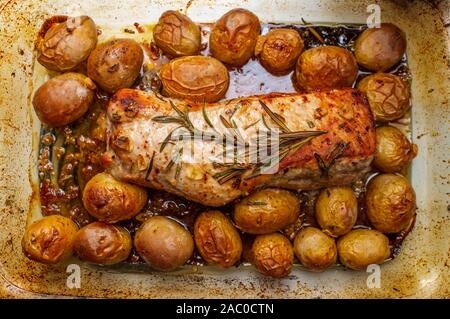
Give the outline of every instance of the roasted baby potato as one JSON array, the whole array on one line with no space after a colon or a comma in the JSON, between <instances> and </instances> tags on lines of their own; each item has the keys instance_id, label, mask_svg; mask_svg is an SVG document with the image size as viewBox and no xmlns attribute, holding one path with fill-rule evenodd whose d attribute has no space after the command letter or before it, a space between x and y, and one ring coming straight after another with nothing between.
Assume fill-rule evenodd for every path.
<instances>
[{"instance_id":1,"label":"roasted baby potato","mask_svg":"<svg viewBox=\"0 0 450 319\"><path fill-rule=\"evenodd\" d=\"M271 29L266 35L260 36L258 38L255 49L255 55L263 66L271 73L277 75L282 75L287 73L292 70L300 55L304 48L304 43L299 33L293 29Z\"/></svg>"},{"instance_id":2,"label":"roasted baby potato","mask_svg":"<svg viewBox=\"0 0 450 319\"><path fill-rule=\"evenodd\" d=\"M58 127L66 125L75 121L84 115L93 101L96 87L91 79L79 73L67 73L57 76L49 80L39 87L35 93L33 99L33 105L37 115L42 123L46 124L52 127Z\"/></svg>"},{"instance_id":3,"label":"roasted baby potato","mask_svg":"<svg viewBox=\"0 0 450 319\"><path fill-rule=\"evenodd\" d=\"M58 215L50 215L52 216L45 217L31 224L26 230L22 240L22 248L24 253L28 258L42 263L53 264L60 262L71 256L75 236L78 229L77 225L69 218Z\"/></svg>"},{"instance_id":4,"label":"roasted baby potato","mask_svg":"<svg viewBox=\"0 0 450 319\"><path fill-rule=\"evenodd\" d=\"M405 53L406 49L406 38L404 32L394 25L389 23L382 23L379 28L370 28L363 31L356 41L355 44L355 54L358 64L369 70L377 72L388 70L399 62Z\"/></svg>"},{"instance_id":5,"label":"roasted baby potato","mask_svg":"<svg viewBox=\"0 0 450 319\"><path fill-rule=\"evenodd\" d=\"M346 267L357 270L365 269L369 264L382 264L390 255L389 239L381 233L375 230L363 229L357 229L350 232L338 240L337 245L339 259Z\"/></svg>"},{"instance_id":6,"label":"roasted baby potato","mask_svg":"<svg viewBox=\"0 0 450 319\"><path fill-rule=\"evenodd\" d=\"M391 126L382 126L377 128L376 129L376 150L373 165L379 170L386 173L392 173L399 172L410 164L412 160L417 154L417 146L411 143L399 129Z\"/></svg>"},{"instance_id":7,"label":"roasted baby potato","mask_svg":"<svg viewBox=\"0 0 450 319\"><path fill-rule=\"evenodd\" d=\"M155 26L153 32L153 38L157 46L167 55L174 57L194 55L199 54L201 43L201 37L200 28L189 18L185 15L177 11L170 10L163 13L159 19L158 23Z\"/></svg>"},{"instance_id":8,"label":"roasted baby potato","mask_svg":"<svg viewBox=\"0 0 450 319\"><path fill-rule=\"evenodd\" d=\"M300 204L298 198L292 193L286 190L273 188L268 188L256 192L245 198L235 205L233 218L238 228L247 233L254 234L265 234L280 230L293 223L298 218L300 211Z\"/></svg>"},{"instance_id":9,"label":"roasted baby potato","mask_svg":"<svg viewBox=\"0 0 450 319\"><path fill-rule=\"evenodd\" d=\"M145 189L135 185L122 182L115 179L110 175L106 173L99 173L89 180L84 189L82 200L85 208L92 216L103 222L112 223L132 218L143 208L147 201L147 193Z\"/></svg>"},{"instance_id":10,"label":"roasted baby potato","mask_svg":"<svg viewBox=\"0 0 450 319\"><path fill-rule=\"evenodd\" d=\"M108 265L115 264L124 261L130 255L132 244L130 233L126 229L122 227L101 222L93 222L80 229L75 236L73 248L75 253L81 260L94 263Z\"/></svg>"},{"instance_id":11,"label":"roasted baby potato","mask_svg":"<svg viewBox=\"0 0 450 319\"><path fill-rule=\"evenodd\" d=\"M304 51L300 56L296 66L296 78L298 86L302 89L308 92L316 90L347 87L351 87L356 79L358 71L356 60L352 53L346 49L334 46L321 46Z\"/></svg>"},{"instance_id":12,"label":"roasted baby potato","mask_svg":"<svg viewBox=\"0 0 450 319\"><path fill-rule=\"evenodd\" d=\"M366 93L368 98L369 103L376 120L380 122L386 122L398 119L404 116L410 107L410 94L408 85L399 77L395 75L383 73L375 73L377 74L370 75L362 79L357 86L360 90Z\"/></svg>"},{"instance_id":13,"label":"roasted baby potato","mask_svg":"<svg viewBox=\"0 0 450 319\"><path fill-rule=\"evenodd\" d=\"M258 271L267 276L278 278L285 277L291 272L293 263L294 255L291 243L286 237L278 233L270 233L272 234L261 235L257 236L252 246L252 252L251 252L253 261Z\"/></svg>"},{"instance_id":14,"label":"roasted baby potato","mask_svg":"<svg viewBox=\"0 0 450 319\"><path fill-rule=\"evenodd\" d=\"M134 240L134 245L139 255L153 268L160 271L172 271L186 263L193 253L194 246L194 242L190 233L177 222L169 218L161 216L154 216L145 221L137 231Z\"/></svg>"},{"instance_id":15,"label":"roasted baby potato","mask_svg":"<svg viewBox=\"0 0 450 319\"><path fill-rule=\"evenodd\" d=\"M331 236L336 237L343 235L349 232L355 224L358 213L357 200L356 196L350 187L330 187L321 191L316 202L316 219L323 231L325 233Z\"/></svg>"},{"instance_id":16,"label":"roasted baby potato","mask_svg":"<svg viewBox=\"0 0 450 319\"><path fill-rule=\"evenodd\" d=\"M238 8L231 10L221 17L215 24L211 32L209 44L210 46L210 51L213 56L227 65L239 67L244 65L253 55L258 35L261 31L260 23L257 16L245 9Z\"/></svg>"},{"instance_id":17,"label":"roasted baby potato","mask_svg":"<svg viewBox=\"0 0 450 319\"><path fill-rule=\"evenodd\" d=\"M226 216L219 211L207 211L200 214L195 221L194 232L194 238L197 249L204 260L209 264L215 265L225 269L236 264L240 259L242 252L242 242L239 233Z\"/></svg>"},{"instance_id":18,"label":"roasted baby potato","mask_svg":"<svg viewBox=\"0 0 450 319\"><path fill-rule=\"evenodd\" d=\"M189 56L175 59L164 65L160 71L160 77L162 84L162 92L165 96L190 100L200 102L204 100L208 102L218 101L225 96L229 85L229 76L228 71L224 65L215 58L202 56Z\"/></svg>"},{"instance_id":19,"label":"roasted baby potato","mask_svg":"<svg viewBox=\"0 0 450 319\"><path fill-rule=\"evenodd\" d=\"M138 76L143 63L143 51L141 47L136 41L129 39L116 39L101 44L96 47L89 57L87 67L88 76L93 80L105 91L109 93L113 93L122 88L128 88L134 83Z\"/></svg>"},{"instance_id":20,"label":"roasted baby potato","mask_svg":"<svg viewBox=\"0 0 450 319\"><path fill-rule=\"evenodd\" d=\"M407 179L400 175L388 174L382 174L373 178L368 184L366 192L366 204L367 216L371 224L379 231L385 233L397 233L408 227L414 218L416 206L416 197L413 189Z\"/></svg>"},{"instance_id":21,"label":"roasted baby potato","mask_svg":"<svg viewBox=\"0 0 450 319\"><path fill-rule=\"evenodd\" d=\"M319 229L312 227L305 227L296 236L294 242L294 252L296 256L302 264L309 269L318 272L322 271L336 263L337 257L337 250L335 240L327 235Z\"/></svg>"},{"instance_id":22,"label":"roasted baby potato","mask_svg":"<svg viewBox=\"0 0 450 319\"><path fill-rule=\"evenodd\" d=\"M48 69L60 72L66 72L74 69L87 59L97 43L97 31L96 26L93 20L86 16L81 16L77 17L55 17L47 21L42 28L44 28L48 25L48 30L42 30L36 45L38 62Z\"/></svg>"}]
</instances>

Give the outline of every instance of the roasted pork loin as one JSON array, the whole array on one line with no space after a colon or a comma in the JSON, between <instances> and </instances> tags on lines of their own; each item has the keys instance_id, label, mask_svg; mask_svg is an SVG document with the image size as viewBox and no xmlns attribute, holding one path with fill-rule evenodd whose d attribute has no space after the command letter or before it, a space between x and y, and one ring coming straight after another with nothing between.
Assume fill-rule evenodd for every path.
<instances>
[{"instance_id":1,"label":"roasted pork loin","mask_svg":"<svg viewBox=\"0 0 450 319\"><path fill-rule=\"evenodd\" d=\"M156 189L161 189L209 206L222 206L258 187L271 186L297 190L307 190L336 185L349 185L368 171L375 152L375 134L373 117L364 94L355 89L345 89L305 94L273 94L241 98L215 103L205 103L191 104L187 101L173 100L150 93L131 89L122 89L112 97L107 107L108 131L108 148L103 158L106 170L118 179ZM253 152L248 150L249 145L255 146L255 135L270 132L279 139L278 149L270 148L266 156L253 161L248 159ZM244 154L236 161L235 151L230 163L228 156L226 162L219 156L231 146ZM198 138L199 132L204 138ZM233 143L228 143L230 136ZM225 136L228 142L223 142Z\"/></svg>"}]
</instances>

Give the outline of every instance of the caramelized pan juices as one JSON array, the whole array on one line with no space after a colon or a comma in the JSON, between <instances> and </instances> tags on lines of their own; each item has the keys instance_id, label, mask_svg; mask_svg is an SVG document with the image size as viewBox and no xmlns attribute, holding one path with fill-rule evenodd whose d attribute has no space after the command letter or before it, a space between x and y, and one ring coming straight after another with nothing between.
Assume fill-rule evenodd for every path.
<instances>
[{"instance_id":1,"label":"caramelized pan juices","mask_svg":"<svg viewBox=\"0 0 450 319\"><path fill-rule=\"evenodd\" d=\"M51 215L63 216L66 223L74 222L80 230L60 247L62 257L44 260L58 262L74 251L82 260L105 265L118 264L125 268L142 268L146 262L152 270L172 271L184 265L213 265L223 268L252 263L263 274L274 277L289 275L294 263L315 272L335 266L363 269L372 263L382 263L396 257L415 220L415 193L405 176L418 148L407 139L410 132L410 76L405 52L406 40L402 31L393 25L384 23L377 32L362 25L316 25L303 21L298 24L261 23L253 13L244 9L233 9L214 23L199 23L176 11L164 12L157 24L113 29L97 25L88 17L56 19L44 25L39 37L38 62L56 72L34 95L34 107L42 123L39 156L40 197L44 223L31 225L24 238L23 249L29 258L40 261L45 244L30 251L30 236L47 239ZM225 140L231 136L234 146L251 147L253 137L261 132L276 133L279 138L275 155L255 162L219 161L212 154L226 150ZM193 162L186 158L186 136L196 145L193 149L207 155L203 161ZM117 251L92 243L101 231L106 234ZM59 32L60 41L50 46L53 34L63 27L72 31L67 34ZM276 156L276 169L267 174L265 170ZM89 247L100 247L98 257ZM57 103L63 95L67 103ZM391 46L395 38L399 44Z\"/></svg>"}]
</instances>

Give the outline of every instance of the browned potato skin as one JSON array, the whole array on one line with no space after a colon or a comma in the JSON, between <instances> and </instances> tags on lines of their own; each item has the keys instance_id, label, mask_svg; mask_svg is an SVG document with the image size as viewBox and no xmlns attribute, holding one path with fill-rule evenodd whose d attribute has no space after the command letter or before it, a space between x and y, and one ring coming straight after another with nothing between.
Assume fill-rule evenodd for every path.
<instances>
[{"instance_id":1,"label":"browned potato skin","mask_svg":"<svg viewBox=\"0 0 450 319\"><path fill-rule=\"evenodd\" d=\"M113 223L132 218L143 208L147 201L147 193L145 189L135 185L122 182L115 179L110 175L106 173L99 173L92 178L86 185L83 192L83 202L84 206L89 213L100 221L109 223Z\"/></svg>"},{"instance_id":2,"label":"browned potato skin","mask_svg":"<svg viewBox=\"0 0 450 319\"><path fill-rule=\"evenodd\" d=\"M173 220L162 216L155 216L147 220L138 230L134 239L134 245L139 255L153 268L160 271L171 271L185 264L188 259L192 256L194 247L194 242L190 233L179 224Z\"/></svg>"},{"instance_id":3,"label":"browned potato skin","mask_svg":"<svg viewBox=\"0 0 450 319\"><path fill-rule=\"evenodd\" d=\"M294 240L294 253L301 263L310 270L318 272L323 271L337 262L337 248L334 239L328 236L319 229L312 227L307 227L298 232Z\"/></svg>"},{"instance_id":4,"label":"browned potato skin","mask_svg":"<svg viewBox=\"0 0 450 319\"><path fill-rule=\"evenodd\" d=\"M261 235L257 236L252 246L252 251L253 261L258 271L267 276L275 278L281 278L286 276L291 272L293 263L294 255L292 246L289 240L279 233L273 233L271 234Z\"/></svg>"},{"instance_id":5,"label":"browned potato skin","mask_svg":"<svg viewBox=\"0 0 450 319\"><path fill-rule=\"evenodd\" d=\"M377 72L388 70L399 62L405 53L406 49L406 38L404 32L394 25L389 23L382 23L379 28L370 28L363 31L356 41L355 44L355 54L358 64L369 70Z\"/></svg>"},{"instance_id":6,"label":"browned potato skin","mask_svg":"<svg viewBox=\"0 0 450 319\"><path fill-rule=\"evenodd\" d=\"M400 175L388 174L382 174L373 178L368 184L366 194L366 213L371 224L379 231L385 233L397 233L408 227L414 218L416 206L416 197L413 189L406 178Z\"/></svg>"},{"instance_id":7,"label":"browned potato skin","mask_svg":"<svg viewBox=\"0 0 450 319\"><path fill-rule=\"evenodd\" d=\"M90 78L78 73L65 73L49 80L39 87L34 96L33 101L33 105L37 115L42 123L46 124L52 127L58 127L66 125L75 121L84 115L93 101L96 87Z\"/></svg>"},{"instance_id":8,"label":"browned potato skin","mask_svg":"<svg viewBox=\"0 0 450 319\"><path fill-rule=\"evenodd\" d=\"M93 20L86 16L68 18L65 22L54 24L43 36L38 38L37 47L37 61L48 69L60 72L66 72L74 69L87 59L92 50L94 49L97 43L97 31L96 26Z\"/></svg>"},{"instance_id":9,"label":"browned potato skin","mask_svg":"<svg viewBox=\"0 0 450 319\"><path fill-rule=\"evenodd\" d=\"M202 102L204 98L206 102L212 102L217 101L224 97L227 91L229 84L229 76L227 68L218 60L212 57L198 56L189 56L175 59L164 65L160 71L160 78L162 82L163 88L162 92L165 96Z\"/></svg>"},{"instance_id":10,"label":"browned potato skin","mask_svg":"<svg viewBox=\"0 0 450 319\"><path fill-rule=\"evenodd\" d=\"M113 93L122 88L128 88L134 83L140 72L143 62L143 51L141 47L136 41L129 39L116 39L98 45L88 58L87 70L88 76L92 79L105 91L109 93Z\"/></svg>"},{"instance_id":11,"label":"browned potato skin","mask_svg":"<svg viewBox=\"0 0 450 319\"><path fill-rule=\"evenodd\" d=\"M259 35L255 49L255 54L259 59L260 62L266 70L275 75L281 75L289 73L295 65L300 55L304 48L304 42L300 35L296 30L290 29L274 29L269 31L266 35L260 36Z\"/></svg>"},{"instance_id":12,"label":"browned potato skin","mask_svg":"<svg viewBox=\"0 0 450 319\"><path fill-rule=\"evenodd\" d=\"M128 231L122 227L101 222L93 222L80 229L75 236L73 249L76 254L81 260L98 264L109 265L118 263L127 259L131 251L132 245L131 237Z\"/></svg>"},{"instance_id":13,"label":"browned potato skin","mask_svg":"<svg viewBox=\"0 0 450 319\"><path fill-rule=\"evenodd\" d=\"M390 255L389 239L381 233L375 230L363 229L357 229L350 232L338 240L337 245L339 259L343 265L351 269L358 270L366 269L367 266L371 264L382 264Z\"/></svg>"},{"instance_id":14,"label":"browned potato skin","mask_svg":"<svg viewBox=\"0 0 450 319\"><path fill-rule=\"evenodd\" d=\"M300 204L298 198L292 193L286 190L273 188L267 188L253 193L239 202L235 206L233 217L237 227L246 233L255 234L266 234L280 230L293 223L298 217L300 213Z\"/></svg>"},{"instance_id":15,"label":"browned potato skin","mask_svg":"<svg viewBox=\"0 0 450 319\"><path fill-rule=\"evenodd\" d=\"M177 11L170 10L163 13L159 19L158 23L155 26L153 32L153 38L157 46L167 55L174 57L194 55L199 54L201 43L201 37L200 28L187 16Z\"/></svg>"},{"instance_id":16,"label":"browned potato skin","mask_svg":"<svg viewBox=\"0 0 450 319\"><path fill-rule=\"evenodd\" d=\"M296 77L299 87L308 92L325 89L332 89L346 87L351 87L356 79L358 71L356 60L352 53L346 49L334 46L321 46L304 51L300 56L296 68Z\"/></svg>"},{"instance_id":17,"label":"browned potato skin","mask_svg":"<svg viewBox=\"0 0 450 319\"><path fill-rule=\"evenodd\" d=\"M386 122L395 120L403 117L410 107L410 93L408 85L399 77L395 75L383 73L375 73L377 74L370 75L362 79L357 86L360 90L366 93L368 98L369 103L376 120L380 122Z\"/></svg>"},{"instance_id":18,"label":"browned potato skin","mask_svg":"<svg viewBox=\"0 0 450 319\"><path fill-rule=\"evenodd\" d=\"M209 264L215 265L222 268L227 268L233 266L240 260L243 248L241 239L239 233L226 216L219 211L208 211L200 214L195 221L194 230L194 238L197 249L204 260Z\"/></svg>"},{"instance_id":19,"label":"browned potato skin","mask_svg":"<svg viewBox=\"0 0 450 319\"><path fill-rule=\"evenodd\" d=\"M230 66L238 67L244 65L253 55L258 35L261 33L261 27L258 17L251 12L245 9L238 8L231 10L221 17L215 24L211 32L209 44L211 54L217 59Z\"/></svg>"},{"instance_id":20,"label":"browned potato skin","mask_svg":"<svg viewBox=\"0 0 450 319\"><path fill-rule=\"evenodd\" d=\"M357 198L350 187L332 187L322 190L316 202L316 219L323 231L325 233L333 237L337 237L346 234L351 230L355 223L358 215Z\"/></svg>"},{"instance_id":21,"label":"browned potato skin","mask_svg":"<svg viewBox=\"0 0 450 319\"><path fill-rule=\"evenodd\" d=\"M24 253L28 258L38 262L49 264L55 264L64 260L72 255L73 242L78 228L76 224L69 218L58 215L50 215L52 216L45 217L31 224L26 230L22 240L22 248Z\"/></svg>"},{"instance_id":22,"label":"browned potato skin","mask_svg":"<svg viewBox=\"0 0 450 319\"><path fill-rule=\"evenodd\" d=\"M417 154L417 145L411 143L401 131L394 127L388 126L382 126L377 128L376 129L376 150L373 163L374 167L383 172L388 173L392 173L399 172L410 164L412 160Z\"/></svg>"}]
</instances>

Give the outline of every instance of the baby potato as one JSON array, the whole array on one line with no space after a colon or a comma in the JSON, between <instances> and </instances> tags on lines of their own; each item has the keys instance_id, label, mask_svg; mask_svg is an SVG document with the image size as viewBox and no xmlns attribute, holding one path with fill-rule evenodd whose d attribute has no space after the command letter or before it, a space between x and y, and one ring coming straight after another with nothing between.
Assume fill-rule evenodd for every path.
<instances>
[{"instance_id":1,"label":"baby potato","mask_svg":"<svg viewBox=\"0 0 450 319\"><path fill-rule=\"evenodd\" d=\"M195 221L194 232L194 239L198 250L203 259L209 264L215 265L225 269L236 264L240 259L242 252L242 242L239 233L226 216L219 211L207 211L200 214Z\"/></svg>"},{"instance_id":2,"label":"baby potato","mask_svg":"<svg viewBox=\"0 0 450 319\"><path fill-rule=\"evenodd\" d=\"M161 216L154 216L145 221L137 231L134 240L134 245L138 253L144 260L148 264L153 268L160 271L171 271L185 264L192 255L194 248L194 242L190 233L177 222L169 218Z\"/></svg>"},{"instance_id":3,"label":"baby potato","mask_svg":"<svg viewBox=\"0 0 450 319\"><path fill-rule=\"evenodd\" d=\"M397 233L408 227L414 218L416 207L416 199L415 192L406 178L400 175L388 174L382 174L371 179L367 187L366 194L366 204L367 216L371 224L379 231L385 233Z\"/></svg>"},{"instance_id":4,"label":"baby potato","mask_svg":"<svg viewBox=\"0 0 450 319\"><path fill-rule=\"evenodd\" d=\"M345 87L351 87L356 79L358 72L358 68L355 57L349 50L334 46L321 46L304 51L299 58L296 67L296 79L299 87L308 92L316 90L340 88Z\"/></svg>"},{"instance_id":5,"label":"baby potato","mask_svg":"<svg viewBox=\"0 0 450 319\"><path fill-rule=\"evenodd\" d=\"M411 144L404 134L397 128L389 126L383 126L376 128L376 150L373 165L379 170L386 173L393 173L401 171L404 168L409 165L412 160L417 154L417 147L415 144Z\"/></svg>"},{"instance_id":6,"label":"baby potato","mask_svg":"<svg viewBox=\"0 0 450 319\"><path fill-rule=\"evenodd\" d=\"M75 121L84 115L93 101L96 87L90 78L78 73L66 73L52 78L39 87L35 93L33 99L33 105L37 115L42 123L46 124L52 127L58 127L66 125Z\"/></svg>"},{"instance_id":7,"label":"baby potato","mask_svg":"<svg viewBox=\"0 0 450 319\"><path fill-rule=\"evenodd\" d=\"M153 38L157 46L166 54L173 57L195 55L199 53L201 44L201 37L200 28L189 18L185 15L177 11L170 10L163 13L159 19L158 23L155 26L153 32Z\"/></svg>"},{"instance_id":8,"label":"baby potato","mask_svg":"<svg viewBox=\"0 0 450 319\"><path fill-rule=\"evenodd\" d=\"M97 43L97 31L96 26L93 20L87 16L71 17L54 17L47 21L42 28L42 32L39 37L36 45L38 62L51 71L66 72L74 69L87 59ZM44 28L50 23L48 30Z\"/></svg>"},{"instance_id":9,"label":"baby potato","mask_svg":"<svg viewBox=\"0 0 450 319\"><path fill-rule=\"evenodd\" d=\"M126 229L122 227L101 222L93 222L80 229L75 236L73 249L76 254L81 260L94 263L106 265L116 264L125 260L131 252L132 244L130 233Z\"/></svg>"},{"instance_id":10,"label":"baby potato","mask_svg":"<svg viewBox=\"0 0 450 319\"><path fill-rule=\"evenodd\" d=\"M239 8L231 10L221 17L215 24L211 32L209 43L210 47L210 51L213 56L227 65L238 67L243 66L253 55L258 35L261 33L261 27L258 17L246 9Z\"/></svg>"},{"instance_id":11,"label":"baby potato","mask_svg":"<svg viewBox=\"0 0 450 319\"><path fill-rule=\"evenodd\" d=\"M330 187L321 191L316 202L316 219L323 231L325 233L333 237L337 237L347 233L351 230L355 223L358 215L357 200L356 196L350 187Z\"/></svg>"},{"instance_id":12,"label":"baby potato","mask_svg":"<svg viewBox=\"0 0 450 319\"><path fill-rule=\"evenodd\" d=\"M358 64L369 70L377 72L388 70L399 62L405 53L406 49L406 38L404 32L394 25L389 23L382 23L379 28L370 28L363 31L356 41L355 44L355 54Z\"/></svg>"},{"instance_id":13,"label":"baby potato","mask_svg":"<svg viewBox=\"0 0 450 319\"><path fill-rule=\"evenodd\" d=\"M227 91L229 84L229 76L228 71L224 65L219 61L211 57L199 56L189 56L175 59L164 65L160 71L160 77L163 87L162 92L165 96L202 102L204 98L206 102L212 102L217 101L224 97Z\"/></svg>"},{"instance_id":14,"label":"baby potato","mask_svg":"<svg viewBox=\"0 0 450 319\"><path fill-rule=\"evenodd\" d=\"M337 248L334 239L328 236L319 229L312 227L305 227L296 236L294 242L294 252L296 256L303 265L311 270L319 272L322 271L336 263L337 257Z\"/></svg>"},{"instance_id":15,"label":"baby potato","mask_svg":"<svg viewBox=\"0 0 450 319\"><path fill-rule=\"evenodd\" d=\"M300 204L298 198L292 193L286 190L273 188L268 188L256 192L245 198L235 205L233 218L238 228L247 233L254 234L264 234L274 232L284 228L294 222L298 217L300 213Z\"/></svg>"},{"instance_id":16,"label":"baby potato","mask_svg":"<svg viewBox=\"0 0 450 319\"><path fill-rule=\"evenodd\" d=\"M375 73L364 78L358 83L357 87L367 95L370 107L377 121L382 122L392 121L404 117L410 106L410 93L408 85L398 76L384 73Z\"/></svg>"},{"instance_id":17,"label":"baby potato","mask_svg":"<svg viewBox=\"0 0 450 319\"><path fill-rule=\"evenodd\" d=\"M339 258L342 264L351 269L360 270L364 269L371 264L382 264L390 255L389 239L381 233L375 230L363 229L357 229L350 232L339 239L337 243L337 246Z\"/></svg>"},{"instance_id":18,"label":"baby potato","mask_svg":"<svg viewBox=\"0 0 450 319\"><path fill-rule=\"evenodd\" d=\"M55 264L64 260L72 255L73 244L76 233L78 229L77 225L69 218L58 215L50 215L52 216L45 217L31 224L26 230L22 240L22 248L24 253L29 259L43 263L50 264Z\"/></svg>"},{"instance_id":19,"label":"baby potato","mask_svg":"<svg viewBox=\"0 0 450 319\"><path fill-rule=\"evenodd\" d=\"M136 41L129 39L115 39L101 44L96 47L89 57L87 67L88 76L93 80L105 91L109 93L113 93L122 88L128 88L134 83L138 76L142 66L144 57L142 48Z\"/></svg>"},{"instance_id":20,"label":"baby potato","mask_svg":"<svg viewBox=\"0 0 450 319\"><path fill-rule=\"evenodd\" d=\"M255 56L259 58L260 63L271 73L277 75L282 75L288 73L294 66L304 48L304 43L299 33L293 29L286 29L271 29L266 35L260 36L258 38L255 49Z\"/></svg>"},{"instance_id":21,"label":"baby potato","mask_svg":"<svg viewBox=\"0 0 450 319\"><path fill-rule=\"evenodd\" d=\"M294 255L291 243L288 239L279 233L274 233L270 234L262 235L257 236L252 246L252 259L258 271L267 276L275 278L281 278L286 276L291 272L293 263Z\"/></svg>"},{"instance_id":22,"label":"baby potato","mask_svg":"<svg viewBox=\"0 0 450 319\"><path fill-rule=\"evenodd\" d=\"M82 200L85 207L89 214L101 221L109 223L114 223L134 217L144 206L147 201L147 193L145 189L141 187L116 180L110 175L106 173L99 173L89 180L84 189Z\"/></svg>"}]
</instances>

